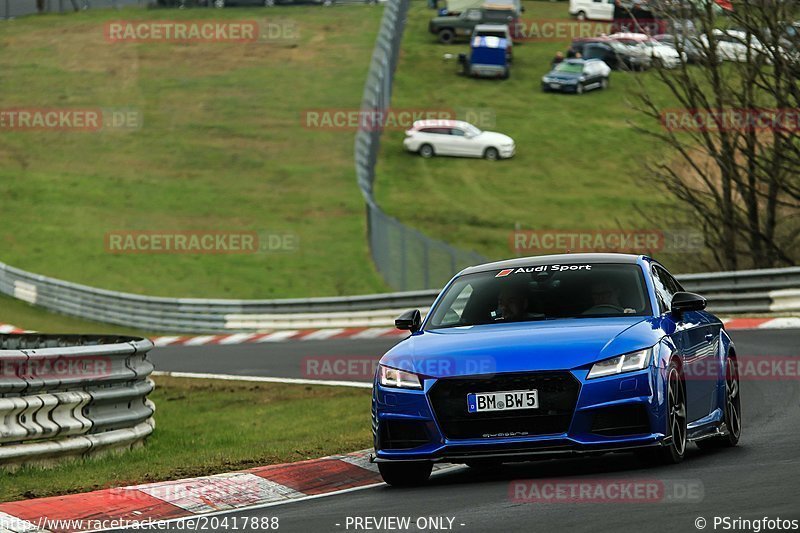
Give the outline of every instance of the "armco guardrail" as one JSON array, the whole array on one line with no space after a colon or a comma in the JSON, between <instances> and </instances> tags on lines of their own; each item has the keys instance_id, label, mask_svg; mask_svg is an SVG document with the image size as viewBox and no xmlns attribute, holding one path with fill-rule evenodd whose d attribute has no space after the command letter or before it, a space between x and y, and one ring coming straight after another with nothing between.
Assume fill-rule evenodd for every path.
<instances>
[{"instance_id":1,"label":"armco guardrail","mask_svg":"<svg viewBox=\"0 0 800 533\"><path fill-rule=\"evenodd\" d=\"M153 382L148 378L154 368L146 355L153 345L149 340L134 337L26 334L0 335L0 467L6 468L52 460L67 456L85 456L108 450L132 447L142 442L154 429L154 405L146 397L153 389Z\"/></svg>"},{"instance_id":2,"label":"armco guardrail","mask_svg":"<svg viewBox=\"0 0 800 533\"><path fill-rule=\"evenodd\" d=\"M150 331L188 333L246 332L288 328L353 327L392 326L395 315L407 308L428 309L439 291L433 290L358 296L273 300L202 299L153 297L100 289L34 274L0 263L0 292L56 312L96 321L121 325ZM800 313L800 266L792 268L681 275L677 277L687 289L705 295L709 300L709 310L725 314L750 313Z\"/></svg>"}]
</instances>

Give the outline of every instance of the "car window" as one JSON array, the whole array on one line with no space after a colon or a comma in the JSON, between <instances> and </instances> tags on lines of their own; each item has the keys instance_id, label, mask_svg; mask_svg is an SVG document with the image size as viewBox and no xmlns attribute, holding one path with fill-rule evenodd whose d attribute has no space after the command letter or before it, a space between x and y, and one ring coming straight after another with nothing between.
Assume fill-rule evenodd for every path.
<instances>
[{"instance_id":1,"label":"car window","mask_svg":"<svg viewBox=\"0 0 800 533\"><path fill-rule=\"evenodd\" d=\"M431 312L426 328L432 329L450 327L571 318L638 316L650 316L651 309L641 268L633 264L589 264L559 265L551 264L489 271L460 276L448 288Z\"/></svg>"},{"instance_id":2,"label":"car window","mask_svg":"<svg viewBox=\"0 0 800 533\"><path fill-rule=\"evenodd\" d=\"M460 129L456 128L451 128L450 130L450 134L454 136L464 137L464 131Z\"/></svg>"},{"instance_id":3,"label":"car window","mask_svg":"<svg viewBox=\"0 0 800 533\"><path fill-rule=\"evenodd\" d=\"M671 307L672 296L677 292L677 287L668 280L671 276L663 269L656 265L654 265L651 270L656 293L662 313L668 312Z\"/></svg>"},{"instance_id":4,"label":"car window","mask_svg":"<svg viewBox=\"0 0 800 533\"><path fill-rule=\"evenodd\" d=\"M470 9L465 12L465 17L469 20L476 21L481 20L481 11L476 9Z\"/></svg>"}]
</instances>

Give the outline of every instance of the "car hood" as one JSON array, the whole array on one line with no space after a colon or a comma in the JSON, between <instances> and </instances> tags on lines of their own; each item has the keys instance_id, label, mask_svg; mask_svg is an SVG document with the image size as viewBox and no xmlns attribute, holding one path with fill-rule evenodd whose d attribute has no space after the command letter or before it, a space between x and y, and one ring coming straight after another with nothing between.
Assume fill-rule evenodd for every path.
<instances>
[{"instance_id":1,"label":"car hood","mask_svg":"<svg viewBox=\"0 0 800 533\"><path fill-rule=\"evenodd\" d=\"M502 145L506 144L510 144L514 142L512 138L506 135L500 133L488 131L484 131L474 139L480 142L499 144Z\"/></svg>"},{"instance_id":2,"label":"car hood","mask_svg":"<svg viewBox=\"0 0 800 533\"><path fill-rule=\"evenodd\" d=\"M663 335L659 319L648 317L621 317L617 318L594 318L564 319L511 324L495 324L424 331L415 333L387 352L381 360L381 364L414 372L431 377L443 377L486 373L576 369L588 366L597 361L625 353L649 347L657 343Z\"/></svg>"}]
</instances>

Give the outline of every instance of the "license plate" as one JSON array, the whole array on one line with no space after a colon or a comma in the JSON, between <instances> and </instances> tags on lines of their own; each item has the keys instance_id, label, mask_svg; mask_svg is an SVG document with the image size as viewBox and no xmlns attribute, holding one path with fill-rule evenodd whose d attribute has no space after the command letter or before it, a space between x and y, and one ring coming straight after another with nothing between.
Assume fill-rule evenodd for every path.
<instances>
[{"instance_id":1,"label":"license plate","mask_svg":"<svg viewBox=\"0 0 800 533\"><path fill-rule=\"evenodd\" d=\"M520 390L518 391L511 391L480 393L470 393L467 395L468 413L474 413L496 411L503 411L529 409L537 409L539 406L537 390Z\"/></svg>"},{"instance_id":2,"label":"license plate","mask_svg":"<svg viewBox=\"0 0 800 533\"><path fill-rule=\"evenodd\" d=\"M551 83L549 88L558 89L560 88L560 84L555 83Z\"/></svg>"}]
</instances>

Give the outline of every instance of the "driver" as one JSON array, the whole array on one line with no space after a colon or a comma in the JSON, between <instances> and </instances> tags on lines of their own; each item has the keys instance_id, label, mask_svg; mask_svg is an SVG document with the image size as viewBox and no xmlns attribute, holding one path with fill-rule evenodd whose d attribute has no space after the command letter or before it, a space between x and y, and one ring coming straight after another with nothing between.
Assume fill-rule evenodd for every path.
<instances>
[{"instance_id":1,"label":"driver","mask_svg":"<svg viewBox=\"0 0 800 533\"><path fill-rule=\"evenodd\" d=\"M527 319L529 317L528 310L528 300L527 296L522 288L517 286L509 286L502 289L498 298L498 308L504 321L518 321Z\"/></svg>"},{"instance_id":2,"label":"driver","mask_svg":"<svg viewBox=\"0 0 800 533\"><path fill-rule=\"evenodd\" d=\"M612 306L620 309L623 307L620 302L619 297L619 289L606 282L598 282L592 285L591 292L593 307L604 306Z\"/></svg>"}]
</instances>

